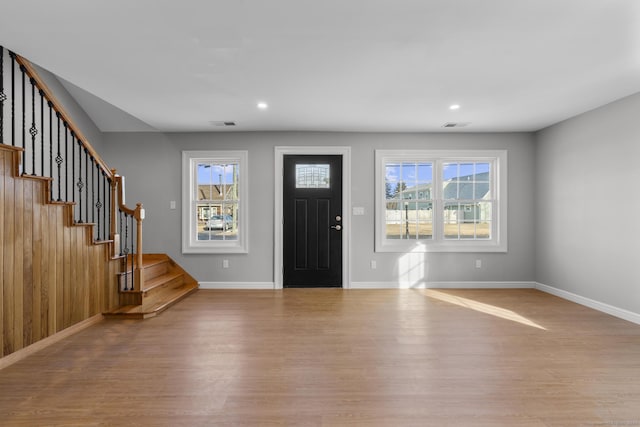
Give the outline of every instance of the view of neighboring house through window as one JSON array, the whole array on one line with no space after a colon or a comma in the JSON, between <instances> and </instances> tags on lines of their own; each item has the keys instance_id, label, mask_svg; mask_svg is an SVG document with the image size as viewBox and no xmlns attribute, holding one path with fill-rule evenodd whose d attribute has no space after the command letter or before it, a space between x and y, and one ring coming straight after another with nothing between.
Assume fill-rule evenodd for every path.
<instances>
[{"instance_id":1,"label":"view of neighboring house through window","mask_svg":"<svg viewBox=\"0 0 640 427\"><path fill-rule=\"evenodd\" d=\"M491 196L491 163L485 162L448 162L443 164L442 178L444 207L443 211L444 239L491 239L492 210L493 200Z\"/></svg>"},{"instance_id":2,"label":"view of neighboring house through window","mask_svg":"<svg viewBox=\"0 0 640 427\"><path fill-rule=\"evenodd\" d=\"M247 153L243 151L184 151L183 159L183 252L207 253L214 252L246 252L247 232L246 226L247 170Z\"/></svg>"},{"instance_id":3,"label":"view of neighboring house through window","mask_svg":"<svg viewBox=\"0 0 640 427\"><path fill-rule=\"evenodd\" d=\"M237 240L238 234L238 182L239 166L238 162L222 163L211 161L198 161L196 168L197 174L197 197L196 212L198 224L197 240Z\"/></svg>"},{"instance_id":4,"label":"view of neighboring house through window","mask_svg":"<svg viewBox=\"0 0 640 427\"><path fill-rule=\"evenodd\" d=\"M418 252L439 251L506 251L506 151L500 150L376 150L376 250L394 252L414 251Z\"/></svg>"},{"instance_id":5,"label":"view of neighboring house through window","mask_svg":"<svg viewBox=\"0 0 640 427\"><path fill-rule=\"evenodd\" d=\"M385 164L385 188L386 208L385 219L386 237L390 239L433 239L433 202L432 197L433 163L427 162L392 162Z\"/></svg>"}]
</instances>

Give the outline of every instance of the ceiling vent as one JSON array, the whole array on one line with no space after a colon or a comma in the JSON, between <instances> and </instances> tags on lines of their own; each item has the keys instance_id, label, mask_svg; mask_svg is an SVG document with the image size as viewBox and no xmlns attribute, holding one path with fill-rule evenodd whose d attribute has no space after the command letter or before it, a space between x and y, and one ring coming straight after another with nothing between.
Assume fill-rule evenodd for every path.
<instances>
[{"instance_id":1,"label":"ceiling vent","mask_svg":"<svg viewBox=\"0 0 640 427\"><path fill-rule=\"evenodd\" d=\"M471 124L470 122L447 122L441 127L448 128L458 128L465 127Z\"/></svg>"},{"instance_id":2,"label":"ceiling vent","mask_svg":"<svg viewBox=\"0 0 640 427\"><path fill-rule=\"evenodd\" d=\"M236 126L236 122L232 121L210 121L210 124L217 127L223 127Z\"/></svg>"}]
</instances>

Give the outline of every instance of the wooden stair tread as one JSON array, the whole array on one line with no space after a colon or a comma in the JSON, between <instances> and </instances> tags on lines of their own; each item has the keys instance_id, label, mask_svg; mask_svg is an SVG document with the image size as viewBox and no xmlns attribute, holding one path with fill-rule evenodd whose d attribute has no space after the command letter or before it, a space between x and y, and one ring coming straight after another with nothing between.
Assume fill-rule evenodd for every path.
<instances>
[{"instance_id":1,"label":"wooden stair tread","mask_svg":"<svg viewBox=\"0 0 640 427\"><path fill-rule=\"evenodd\" d=\"M169 263L169 260L165 258L148 258L143 255L142 269L148 269L155 266L165 263ZM125 254L120 254L115 258L126 259L126 264L123 266L125 267L124 272L130 272L132 266L131 262L132 254L123 255Z\"/></svg>"},{"instance_id":2,"label":"wooden stair tread","mask_svg":"<svg viewBox=\"0 0 640 427\"><path fill-rule=\"evenodd\" d=\"M145 281L144 286L143 292L147 292L168 282L184 275L182 272L170 272L161 275L149 280Z\"/></svg>"},{"instance_id":3,"label":"wooden stair tread","mask_svg":"<svg viewBox=\"0 0 640 427\"><path fill-rule=\"evenodd\" d=\"M160 264L170 261L165 257L154 257L144 256L143 254L143 259L142 266L143 268L147 268Z\"/></svg>"},{"instance_id":4,"label":"wooden stair tread","mask_svg":"<svg viewBox=\"0 0 640 427\"><path fill-rule=\"evenodd\" d=\"M109 313L103 313L107 317L142 319L152 317L163 311L198 289L198 283L185 283L179 287L166 289L159 293L157 297L152 300L143 302L143 305L129 305L121 307Z\"/></svg>"}]
</instances>

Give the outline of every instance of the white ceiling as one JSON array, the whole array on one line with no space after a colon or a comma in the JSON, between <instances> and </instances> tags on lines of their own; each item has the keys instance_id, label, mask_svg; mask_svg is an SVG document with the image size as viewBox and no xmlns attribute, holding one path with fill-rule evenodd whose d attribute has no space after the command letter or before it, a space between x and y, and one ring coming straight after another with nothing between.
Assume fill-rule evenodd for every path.
<instances>
[{"instance_id":1,"label":"white ceiling","mask_svg":"<svg viewBox=\"0 0 640 427\"><path fill-rule=\"evenodd\" d=\"M210 121L236 121L236 130L420 131L442 131L444 122L471 122L463 131L533 131L640 91L640 0L208 0L3 0L0 10L0 43L68 81L67 87L103 131L208 131L231 130L210 125ZM257 101L269 102L265 111L256 108ZM452 112L448 107L456 102L462 107Z\"/></svg>"}]
</instances>

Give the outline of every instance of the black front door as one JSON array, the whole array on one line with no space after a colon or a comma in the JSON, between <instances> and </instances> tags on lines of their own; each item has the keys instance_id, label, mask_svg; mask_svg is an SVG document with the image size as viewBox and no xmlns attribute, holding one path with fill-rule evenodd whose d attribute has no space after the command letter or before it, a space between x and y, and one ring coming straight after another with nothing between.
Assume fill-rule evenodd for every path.
<instances>
[{"instance_id":1,"label":"black front door","mask_svg":"<svg viewBox=\"0 0 640 427\"><path fill-rule=\"evenodd\" d=\"M343 230L342 211L342 155L284 155L283 196L283 213L284 217L283 232L283 287L342 287L342 234Z\"/></svg>"}]
</instances>

